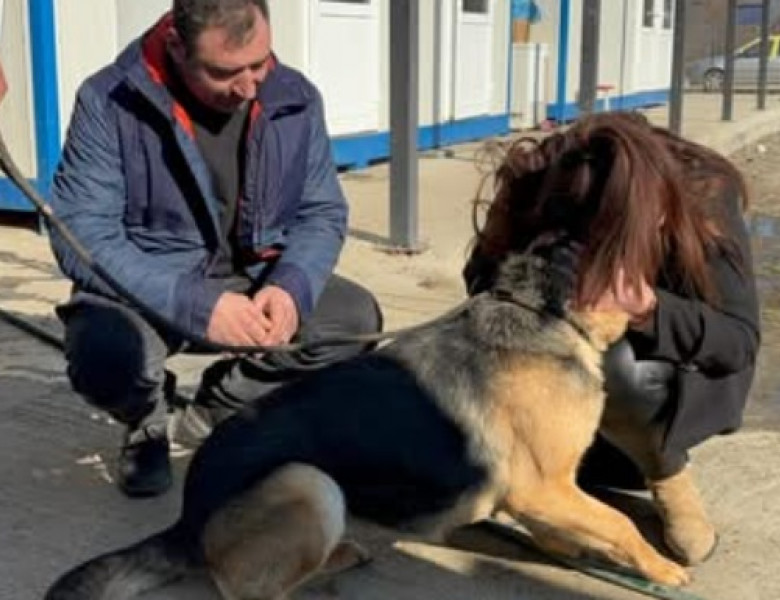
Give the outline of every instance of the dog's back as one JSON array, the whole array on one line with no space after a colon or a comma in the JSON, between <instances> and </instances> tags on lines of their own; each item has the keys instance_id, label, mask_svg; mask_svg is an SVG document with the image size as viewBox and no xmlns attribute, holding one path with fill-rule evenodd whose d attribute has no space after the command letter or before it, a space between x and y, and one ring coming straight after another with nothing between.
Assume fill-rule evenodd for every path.
<instances>
[{"instance_id":1,"label":"dog's back","mask_svg":"<svg viewBox=\"0 0 780 600\"><path fill-rule=\"evenodd\" d=\"M454 420L440 409L436 396L442 392L424 383L431 376L412 370L392 353L381 352L337 365L280 389L260 405L219 427L206 441L194 458L185 483L182 523L194 532L231 498L287 463L296 462L311 465L332 477L343 490L353 513L389 525L397 525L421 514L438 512L455 502L464 489L479 484L486 476L485 468L470 458L468 436ZM441 381L452 381L453 373L441 373Z\"/></svg>"}]
</instances>

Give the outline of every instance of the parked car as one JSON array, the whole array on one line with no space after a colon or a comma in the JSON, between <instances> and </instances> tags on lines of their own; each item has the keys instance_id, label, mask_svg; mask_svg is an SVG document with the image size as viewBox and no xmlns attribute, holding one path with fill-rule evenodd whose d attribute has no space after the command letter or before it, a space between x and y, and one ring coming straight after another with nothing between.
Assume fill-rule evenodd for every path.
<instances>
[{"instance_id":1,"label":"parked car","mask_svg":"<svg viewBox=\"0 0 780 600\"><path fill-rule=\"evenodd\" d=\"M706 91L720 91L723 86L725 67L725 55L697 59L686 66L686 74L689 85L694 86L700 86ZM758 85L759 59L760 55L760 38L756 38L736 50L734 56L734 87L744 89L755 89ZM780 35L773 35L769 37L767 77L768 86L780 86Z\"/></svg>"}]
</instances>

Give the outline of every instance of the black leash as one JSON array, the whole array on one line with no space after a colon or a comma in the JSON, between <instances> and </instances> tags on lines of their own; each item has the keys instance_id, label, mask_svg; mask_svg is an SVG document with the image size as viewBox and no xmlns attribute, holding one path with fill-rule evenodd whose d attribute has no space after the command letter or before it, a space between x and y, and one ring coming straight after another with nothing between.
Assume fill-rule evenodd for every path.
<instances>
[{"instance_id":1,"label":"black leash","mask_svg":"<svg viewBox=\"0 0 780 600\"><path fill-rule=\"evenodd\" d=\"M109 288L135 308L151 323L189 342L200 350L235 354L288 353L328 346L377 343L419 330L450 319L461 312L471 300L465 301L441 316L420 324L386 332L340 336L326 336L315 340L275 345L238 346L216 343L202 336L196 335L157 313L98 264L88 251L56 215L51 208L21 173L12 158L0 133L0 168L34 206L50 227L59 233L84 264L104 281ZM61 350L64 346L63 342L53 334L13 315L0 308L1 318L52 346Z\"/></svg>"},{"instance_id":2,"label":"black leash","mask_svg":"<svg viewBox=\"0 0 780 600\"><path fill-rule=\"evenodd\" d=\"M60 351L64 351L64 343L62 339L46 329L38 326L33 323L19 317L0 308L0 318L15 327L26 332L52 347Z\"/></svg>"}]
</instances>

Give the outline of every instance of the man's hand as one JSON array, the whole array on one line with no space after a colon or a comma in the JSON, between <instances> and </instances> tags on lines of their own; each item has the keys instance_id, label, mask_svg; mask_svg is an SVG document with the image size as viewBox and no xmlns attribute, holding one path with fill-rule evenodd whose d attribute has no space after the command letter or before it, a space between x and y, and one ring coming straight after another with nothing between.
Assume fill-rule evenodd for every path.
<instances>
[{"instance_id":1,"label":"man's hand","mask_svg":"<svg viewBox=\"0 0 780 600\"><path fill-rule=\"evenodd\" d=\"M259 290L255 295L252 301L255 307L270 324L264 344L270 345L284 344L289 342L298 329L299 325L299 317L296 305L290 294L279 286L270 285Z\"/></svg>"},{"instance_id":2,"label":"man's hand","mask_svg":"<svg viewBox=\"0 0 780 600\"><path fill-rule=\"evenodd\" d=\"M271 329L271 323L251 300L245 295L232 292L225 292L219 298L212 312L207 331L207 338L211 341L222 344L234 346L242 346L265 345Z\"/></svg>"},{"instance_id":3,"label":"man's hand","mask_svg":"<svg viewBox=\"0 0 780 600\"><path fill-rule=\"evenodd\" d=\"M632 326L640 326L654 315L657 302L657 297L652 287L642 278L638 285L629 285L626 280L624 268L620 268L611 287L592 305L587 308L594 310L621 310L628 314Z\"/></svg>"}]
</instances>

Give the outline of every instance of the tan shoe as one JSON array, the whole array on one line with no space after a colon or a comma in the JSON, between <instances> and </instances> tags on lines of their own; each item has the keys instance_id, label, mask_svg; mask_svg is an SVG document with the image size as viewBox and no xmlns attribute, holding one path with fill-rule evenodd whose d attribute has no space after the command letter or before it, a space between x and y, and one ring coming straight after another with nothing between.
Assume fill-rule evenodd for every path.
<instances>
[{"instance_id":1,"label":"tan shoe","mask_svg":"<svg viewBox=\"0 0 780 600\"><path fill-rule=\"evenodd\" d=\"M652 493L656 505L664 524L664 535L667 545L685 565L694 565L702 562L711 556L717 543L716 532L706 513L702 500L688 467L676 474L663 480L648 481L648 486Z\"/></svg>"}]
</instances>

